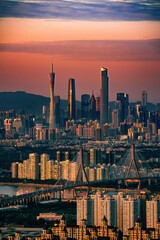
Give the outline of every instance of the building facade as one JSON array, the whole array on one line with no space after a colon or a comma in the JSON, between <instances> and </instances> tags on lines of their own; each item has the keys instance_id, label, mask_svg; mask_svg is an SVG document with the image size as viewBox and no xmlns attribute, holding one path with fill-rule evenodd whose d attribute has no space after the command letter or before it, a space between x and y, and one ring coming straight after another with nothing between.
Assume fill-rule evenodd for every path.
<instances>
[{"instance_id":1,"label":"building facade","mask_svg":"<svg viewBox=\"0 0 160 240\"><path fill-rule=\"evenodd\" d=\"M75 92L75 79L70 78L69 80L68 91L68 119L75 119L76 117L76 107Z\"/></svg>"},{"instance_id":2,"label":"building facade","mask_svg":"<svg viewBox=\"0 0 160 240\"><path fill-rule=\"evenodd\" d=\"M108 98L109 98L108 94L109 90L108 85L108 71L107 69L102 67L101 69L101 73L100 88L100 123L104 124L107 123L108 123Z\"/></svg>"}]
</instances>

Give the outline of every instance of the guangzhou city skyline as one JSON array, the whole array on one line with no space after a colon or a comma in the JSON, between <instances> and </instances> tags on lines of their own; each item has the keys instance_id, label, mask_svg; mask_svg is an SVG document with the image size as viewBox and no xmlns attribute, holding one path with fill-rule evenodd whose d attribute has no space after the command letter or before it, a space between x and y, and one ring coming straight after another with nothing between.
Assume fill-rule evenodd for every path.
<instances>
[{"instance_id":1,"label":"guangzhou city skyline","mask_svg":"<svg viewBox=\"0 0 160 240\"><path fill-rule=\"evenodd\" d=\"M159 24L160 17L159 10L160 6L158 1L149 1L139 0L135 2L131 1L93 1L83 0L85 1L45 1L45 5L42 0L38 1L18 1L15 0L11 1L1 1L0 6L1 44L0 53L1 91L24 91L49 97L49 87L48 74L50 71L50 65L53 59L54 70L55 74L55 95L59 95L63 99L67 99L68 79L75 78L76 95L76 99L79 100L81 95L86 93L91 95L93 90L96 97L100 94L100 68L104 67L108 69L109 77L109 101L116 101L116 92L124 92L129 94L129 101L134 101L141 100L141 93L144 89L148 94L148 101L155 103L159 102L159 92L160 84L159 80L160 72L159 66L160 56L160 22Z\"/></svg>"}]
</instances>

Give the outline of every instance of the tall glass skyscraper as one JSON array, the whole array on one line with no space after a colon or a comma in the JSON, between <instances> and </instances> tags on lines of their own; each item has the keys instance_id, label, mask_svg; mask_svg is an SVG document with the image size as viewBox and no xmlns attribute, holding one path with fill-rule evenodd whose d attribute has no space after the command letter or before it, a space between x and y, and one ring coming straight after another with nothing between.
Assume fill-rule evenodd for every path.
<instances>
[{"instance_id":1,"label":"tall glass skyscraper","mask_svg":"<svg viewBox=\"0 0 160 240\"><path fill-rule=\"evenodd\" d=\"M75 94L75 79L70 78L69 80L68 91L68 119L75 119L76 117L76 109Z\"/></svg>"},{"instance_id":2,"label":"tall glass skyscraper","mask_svg":"<svg viewBox=\"0 0 160 240\"><path fill-rule=\"evenodd\" d=\"M127 118L128 114L129 98L128 94L124 93L117 93L117 102L118 100L121 104L121 109L117 109L120 110L120 116L121 114L120 118L120 122L122 122Z\"/></svg>"},{"instance_id":3,"label":"tall glass skyscraper","mask_svg":"<svg viewBox=\"0 0 160 240\"><path fill-rule=\"evenodd\" d=\"M84 118L89 119L89 109L90 99L90 95L86 94L82 94L84 95L81 95L81 118Z\"/></svg>"},{"instance_id":4,"label":"tall glass skyscraper","mask_svg":"<svg viewBox=\"0 0 160 240\"><path fill-rule=\"evenodd\" d=\"M56 127L59 126L60 126L60 96L54 96L54 107L55 117L55 121Z\"/></svg>"},{"instance_id":5,"label":"tall glass skyscraper","mask_svg":"<svg viewBox=\"0 0 160 240\"><path fill-rule=\"evenodd\" d=\"M107 123L108 123L108 75L107 71L109 71L105 68L101 68L101 72L100 89L100 123L104 124Z\"/></svg>"},{"instance_id":6,"label":"tall glass skyscraper","mask_svg":"<svg viewBox=\"0 0 160 240\"><path fill-rule=\"evenodd\" d=\"M55 127L55 120L54 105L54 87L55 73L53 71L53 62L52 64L51 73L49 73L50 89L50 115L49 124L49 128L54 129Z\"/></svg>"},{"instance_id":7,"label":"tall glass skyscraper","mask_svg":"<svg viewBox=\"0 0 160 240\"><path fill-rule=\"evenodd\" d=\"M96 118L96 100L93 93L92 94L92 95L90 99L90 107L89 105L90 109L90 119L95 120Z\"/></svg>"},{"instance_id":8,"label":"tall glass skyscraper","mask_svg":"<svg viewBox=\"0 0 160 240\"><path fill-rule=\"evenodd\" d=\"M142 91L141 100L141 106L146 107L147 103L147 92L146 91Z\"/></svg>"}]
</instances>

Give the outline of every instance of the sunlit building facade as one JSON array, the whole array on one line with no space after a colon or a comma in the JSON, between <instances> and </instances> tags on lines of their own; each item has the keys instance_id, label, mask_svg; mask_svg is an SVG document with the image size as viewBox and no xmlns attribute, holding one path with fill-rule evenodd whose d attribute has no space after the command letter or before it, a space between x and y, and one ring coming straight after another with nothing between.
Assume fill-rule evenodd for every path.
<instances>
[{"instance_id":1,"label":"sunlit building facade","mask_svg":"<svg viewBox=\"0 0 160 240\"><path fill-rule=\"evenodd\" d=\"M108 82L109 81L108 76L108 72L107 68L103 68L102 66L101 71L100 88L100 123L104 124L107 123L108 123L108 101L109 95L108 97L109 93Z\"/></svg>"},{"instance_id":2,"label":"sunlit building facade","mask_svg":"<svg viewBox=\"0 0 160 240\"><path fill-rule=\"evenodd\" d=\"M75 119L76 117L76 107L75 92L75 79L70 78L69 80L68 91L68 119Z\"/></svg>"}]
</instances>

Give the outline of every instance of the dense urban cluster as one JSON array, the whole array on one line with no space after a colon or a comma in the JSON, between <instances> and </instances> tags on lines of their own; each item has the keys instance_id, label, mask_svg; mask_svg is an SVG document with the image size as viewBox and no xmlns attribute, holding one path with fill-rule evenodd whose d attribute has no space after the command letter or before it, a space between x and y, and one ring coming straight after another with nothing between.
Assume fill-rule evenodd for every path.
<instances>
[{"instance_id":1,"label":"dense urban cluster","mask_svg":"<svg viewBox=\"0 0 160 240\"><path fill-rule=\"evenodd\" d=\"M119 192L118 194L110 193L102 193L98 192L95 194L89 195L88 197L84 197L77 201L77 225L81 224L80 223L81 219L86 219L88 225L92 225L99 226L104 216L105 216L108 221L108 226L115 226L122 231L124 235L128 235L128 229L134 227L135 221L139 218L141 219L143 227L152 228L156 228L157 223L160 215L160 197L158 193L156 196L147 196L143 192L134 194L127 194L123 192Z\"/></svg>"},{"instance_id":2,"label":"dense urban cluster","mask_svg":"<svg viewBox=\"0 0 160 240\"><path fill-rule=\"evenodd\" d=\"M147 92L143 91L141 95L141 102L134 104L129 104L129 95L125 93L117 93L117 98L114 106L109 106L109 95L108 84L109 80L108 75L108 70L104 68L101 68L101 83L100 96L96 97L93 95L83 94L81 97L81 107L76 106L75 89L75 79L69 78L68 95L68 104L66 109L61 109L60 102L60 96L54 96L54 84L55 74L52 67L52 72L49 74L51 98L50 105L50 111L48 111L47 106L43 106L41 117L34 114L27 116L22 109L18 114L14 110L4 111L0 112L0 139L17 138L22 137L28 139L43 141L54 141L64 137L70 133L80 139L105 140L110 137L118 138L127 140L150 141L155 141L159 140L160 118L160 103L157 103L156 110L150 110L147 101ZM66 132L64 129L65 126Z\"/></svg>"},{"instance_id":3,"label":"dense urban cluster","mask_svg":"<svg viewBox=\"0 0 160 240\"><path fill-rule=\"evenodd\" d=\"M70 159L71 155L74 158L76 157L76 153L69 154L67 150L62 156L62 152L58 151L56 153L56 160L50 160L50 156L44 153L40 156L35 153L29 154L29 159L25 160L21 163L22 162L13 162L11 168L12 174L12 178L28 179L39 180L55 179L56 180L60 179L69 180L75 182L78 170L79 164L75 161ZM101 150L95 149L91 149L88 151L83 151L83 164L85 168L89 181L99 180L106 179L109 175L109 166L116 163L116 156L115 152L111 151L102 152Z\"/></svg>"},{"instance_id":4,"label":"dense urban cluster","mask_svg":"<svg viewBox=\"0 0 160 240\"><path fill-rule=\"evenodd\" d=\"M125 93L117 93L117 97L114 105L109 103L109 90L108 86L109 80L107 68L101 68L100 92L100 96L95 97L93 91L91 96L87 94L81 95L81 103L76 106L75 79L70 77L68 87L68 103L66 109L61 109L60 102L60 96L54 96L54 84L55 76L52 63L52 70L49 74L50 88L50 107L43 106L42 113L40 116L33 114L27 114L22 110L18 112L14 110L0 111L0 143L3 148L15 148L19 150L21 147L42 148L57 151L54 158L44 151L40 154L34 151L30 152L28 157L17 160L11 161L11 167L12 179L16 180L21 179L25 182L28 179L45 181L43 180L64 180L63 183L69 182L76 184L79 176L79 181L87 183L102 181L107 182L113 186L118 179L116 187L123 186L128 187L126 180L130 183L138 183L138 189L143 181L139 178L144 178L145 182L145 186L150 186L154 181L155 187L159 186L160 169L159 168L160 156L152 157L145 159L141 159L141 155L135 151L135 144L140 147L151 147L154 145L158 149L160 145L160 103L158 103L154 110L149 107L147 100L147 92L142 90L141 97L141 101L134 104L129 102L129 95ZM120 239L127 240L139 240L160 239L160 198L159 193L150 194L146 195L142 190L134 194L123 192L105 192L93 192L85 196L74 199L77 203L77 226L71 226L67 225L65 217L53 216L61 220L51 228L45 227L39 237L34 231L34 237L25 237L29 240L34 239L39 240L58 239L62 240L69 239L107 239L116 240ZM7 197L1 196L1 200L9 199L3 206L25 202L25 198L19 201L12 201ZM8 233L8 240L21 240L20 232L12 235ZM40 198L33 196L27 198L27 204L34 199L42 199L45 192L42 191ZM58 148L63 148L63 158L62 153ZM49 213L43 213L39 216L47 215Z\"/></svg>"},{"instance_id":5,"label":"dense urban cluster","mask_svg":"<svg viewBox=\"0 0 160 240\"><path fill-rule=\"evenodd\" d=\"M100 239L121 240L134 240L138 239L143 240L154 240L152 239L158 240L160 237L160 219L157 223L155 228L147 228L143 227L140 219L138 218L135 222L135 226L129 229L127 235L123 235L117 228L113 226L109 226L106 217L103 218L99 226L92 226L87 224L86 220L82 219L79 225L68 225L66 220L64 216L60 219L59 224L55 224L51 229L46 224L43 229L27 229L28 231L19 228L19 231L13 234L8 234L9 231L5 230L7 231L0 232L0 236L2 239L2 232L6 236L8 240L19 240L23 235L23 239L30 240L49 240L47 239L53 240L57 239L58 240L76 240L74 239L80 240L84 239L85 240L96 240ZM38 231L39 235L36 235Z\"/></svg>"}]
</instances>

